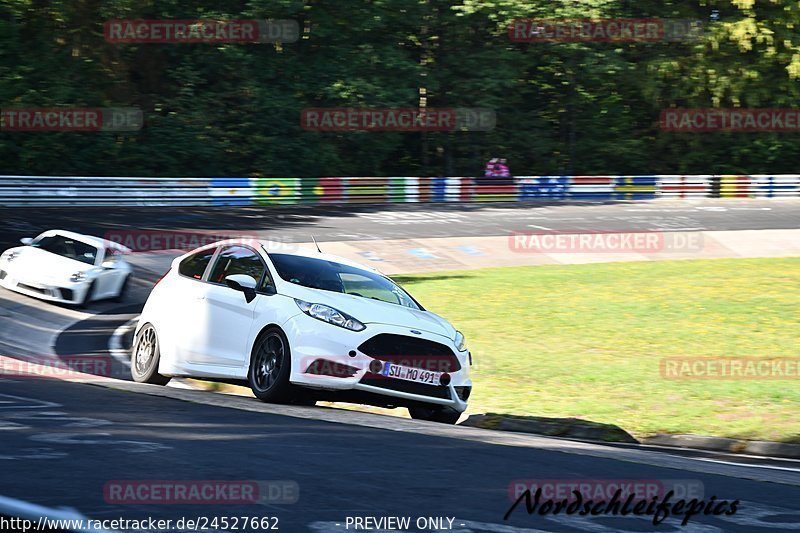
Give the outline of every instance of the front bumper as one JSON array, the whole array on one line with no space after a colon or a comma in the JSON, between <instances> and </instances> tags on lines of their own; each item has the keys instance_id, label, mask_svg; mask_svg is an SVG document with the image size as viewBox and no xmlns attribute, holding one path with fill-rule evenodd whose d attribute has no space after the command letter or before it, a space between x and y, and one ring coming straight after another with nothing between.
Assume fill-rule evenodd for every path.
<instances>
[{"instance_id":1,"label":"front bumper","mask_svg":"<svg viewBox=\"0 0 800 533\"><path fill-rule=\"evenodd\" d=\"M382 403L402 405L431 404L450 408L460 412L465 411L472 384L469 378L469 352L457 352L452 339L424 331L417 335L406 327L367 323L364 331L356 332L328 324L303 314L298 314L282 325L292 350L292 367L290 382L303 386L328 391L353 391L381 397ZM446 371L450 378L448 385L430 385L378 375L370 371L370 365L377 361L384 363L390 360L383 355L372 356L361 351L363 344L379 335L400 336L414 341L434 343L447 347L451 353L449 358L437 359L432 366L422 367L434 371ZM395 362L401 365L404 355L410 355L415 363L425 362L424 356L416 354L399 354ZM450 366L441 367L443 363Z\"/></svg>"},{"instance_id":2,"label":"front bumper","mask_svg":"<svg viewBox=\"0 0 800 533\"><path fill-rule=\"evenodd\" d=\"M74 304L83 302L89 287L89 281L75 282L55 282L51 280L42 281L29 279L17 275L14 271L5 270L9 267L7 263L2 263L0 267L0 286L16 292L44 300L68 304Z\"/></svg>"}]
</instances>

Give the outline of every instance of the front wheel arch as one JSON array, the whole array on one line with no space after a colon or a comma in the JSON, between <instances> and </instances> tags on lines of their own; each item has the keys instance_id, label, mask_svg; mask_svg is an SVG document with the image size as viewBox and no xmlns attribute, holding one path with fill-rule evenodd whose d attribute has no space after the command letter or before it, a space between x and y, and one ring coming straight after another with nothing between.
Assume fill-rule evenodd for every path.
<instances>
[{"instance_id":1,"label":"front wheel arch","mask_svg":"<svg viewBox=\"0 0 800 533\"><path fill-rule=\"evenodd\" d=\"M292 350L285 332L281 327L275 324L269 324L264 326L256 337L251 347L248 362L247 380L253 394L259 399L266 402L283 403L291 402L296 395L295 387L290 384L289 380L292 366L291 355ZM283 357L281 361L281 366L274 383L265 390L261 390L258 386L256 376L258 362L256 358L263 342L271 335L279 336L283 345Z\"/></svg>"}]
</instances>

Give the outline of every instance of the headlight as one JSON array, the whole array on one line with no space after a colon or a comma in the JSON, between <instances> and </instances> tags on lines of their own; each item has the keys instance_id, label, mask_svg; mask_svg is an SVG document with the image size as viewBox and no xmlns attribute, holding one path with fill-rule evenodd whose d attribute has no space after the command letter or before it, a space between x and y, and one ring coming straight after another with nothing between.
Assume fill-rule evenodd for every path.
<instances>
[{"instance_id":1,"label":"headlight","mask_svg":"<svg viewBox=\"0 0 800 533\"><path fill-rule=\"evenodd\" d=\"M364 330L366 326L356 319L346 314L326 305L315 303L309 303L295 298L296 304L305 314L322 321L354 331L360 331Z\"/></svg>"},{"instance_id":2,"label":"headlight","mask_svg":"<svg viewBox=\"0 0 800 533\"><path fill-rule=\"evenodd\" d=\"M458 350L461 352L465 351L467 349L466 347L465 338L463 334L459 331L456 331L454 342Z\"/></svg>"},{"instance_id":3,"label":"headlight","mask_svg":"<svg viewBox=\"0 0 800 533\"><path fill-rule=\"evenodd\" d=\"M80 282L85 280L86 276L84 272L78 272L71 275L70 280L72 282Z\"/></svg>"}]
</instances>

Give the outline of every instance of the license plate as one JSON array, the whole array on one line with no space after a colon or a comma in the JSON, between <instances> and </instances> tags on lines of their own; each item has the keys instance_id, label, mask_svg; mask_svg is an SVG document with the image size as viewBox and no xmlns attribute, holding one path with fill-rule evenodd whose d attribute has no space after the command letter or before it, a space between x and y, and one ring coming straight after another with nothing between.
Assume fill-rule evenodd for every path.
<instances>
[{"instance_id":1,"label":"license plate","mask_svg":"<svg viewBox=\"0 0 800 533\"><path fill-rule=\"evenodd\" d=\"M435 372L423 369L403 366L389 363L385 363L382 372L385 377L433 385L439 385L442 372Z\"/></svg>"}]
</instances>

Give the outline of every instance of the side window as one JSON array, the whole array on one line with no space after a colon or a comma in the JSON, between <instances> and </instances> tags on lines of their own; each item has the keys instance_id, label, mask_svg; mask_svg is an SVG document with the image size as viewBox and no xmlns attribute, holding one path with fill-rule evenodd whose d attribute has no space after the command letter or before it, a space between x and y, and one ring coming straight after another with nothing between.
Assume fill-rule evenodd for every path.
<instances>
[{"instance_id":1,"label":"side window","mask_svg":"<svg viewBox=\"0 0 800 533\"><path fill-rule=\"evenodd\" d=\"M251 249L239 246L232 246L225 249L219 254L208 281L215 283L224 284L226 276L237 274L244 274L253 277L257 283L260 281L265 269L264 263L260 256Z\"/></svg>"},{"instance_id":2,"label":"side window","mask_svg":"<svg viewBox=\"0 0 800 533\"><path fill-rule=\"evenodd\" d=\"M186 258L179 265L179 273L184 276L190 277L197 280L201 279L204 272L216 250L216 248L211 248L197 253Z\"/></svg>"}]
</instances>

